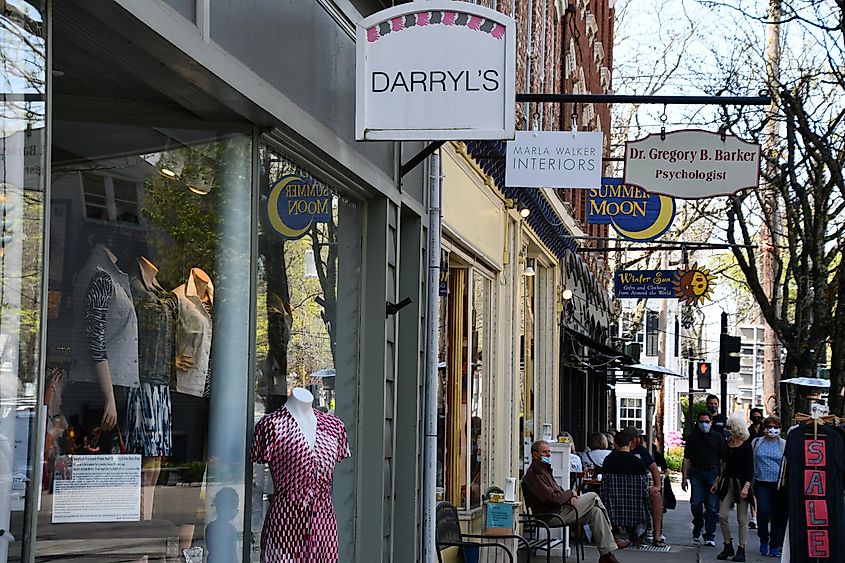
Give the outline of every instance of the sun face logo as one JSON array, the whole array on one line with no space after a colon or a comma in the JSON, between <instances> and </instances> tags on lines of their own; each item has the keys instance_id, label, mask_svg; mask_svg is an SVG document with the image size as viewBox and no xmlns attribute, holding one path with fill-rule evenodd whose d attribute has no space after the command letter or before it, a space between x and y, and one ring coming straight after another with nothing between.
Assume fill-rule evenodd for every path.
<instances>
[{"instance_id":1,"label":"sun face logo","mask_svg":"<svg viewBox=\"0 0 845 563\"><path fill-rule=\"evenodd\" d=\"M708 269L698 267L696 262L691 268L678 270L673 286L675 294L679 301L689 303L694 305L702 303L706 300L711 300L712 289L715 284L715 278Z\"/></svg>"}]
</instances>

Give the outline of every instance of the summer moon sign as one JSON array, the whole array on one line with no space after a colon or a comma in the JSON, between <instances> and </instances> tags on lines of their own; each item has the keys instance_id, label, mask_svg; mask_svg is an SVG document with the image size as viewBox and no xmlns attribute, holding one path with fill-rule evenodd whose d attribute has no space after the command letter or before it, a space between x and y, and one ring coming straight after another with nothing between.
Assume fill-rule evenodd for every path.
<instances>
[{"instance_id":1,"label":"summer moon sign","mask_svg":"<svg viewBox=\"0 0 845 563\"><path fill-rule=\"evenodd\" d=\"M515 70L516 34L513 20L499 12L473 4L456 1L431 0L404 4L381 11L361 21L356 29L356 140L499 140L514 138Z\"/></svg>"}]
</instances>

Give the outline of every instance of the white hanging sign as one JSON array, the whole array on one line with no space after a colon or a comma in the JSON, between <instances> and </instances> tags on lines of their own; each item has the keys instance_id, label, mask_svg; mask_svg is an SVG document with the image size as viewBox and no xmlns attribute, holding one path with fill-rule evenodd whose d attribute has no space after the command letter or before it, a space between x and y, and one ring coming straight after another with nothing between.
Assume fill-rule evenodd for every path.
<instances>
[{"instance_id":1,"label":"white hanging sign","mask_svg":"<svg viewBox=\"0 0 845 563\"><path fill-rule=\"evenodd\" d=\"M514 138L516 32L514 21L501 13L478 5L457 1L432 0L406 3L379 12L359 22L356 31L356 140L497 140Z\"/></svg>"},{"instance_id":2,"label":"white hanging sign","mask_svg":"<svg viewBox=\"0 0 845 563\"><path fill-rule=\"evenodd\" d=\"M602 184L602 165L603 133L595 132L553 131L549 132L531 131L521 131L516 133L515 140L507 143L506 182L507 187L593 188L600 188Z\"/></svg>"},{"instance_id":3,"label":"white hanging sign","mask_svg":"<svg viewBox=\"0 0 845 563\"><path fill-rule=\"evenodd\" d=\"M733 194L746 188L757 188L759 184L761 150L759 144L742 140L735 136L700 130L681 130L665 133L665 140L658 134L651 134L642 139L626 142L624 177L624 183L647 188L649 192L689 199L693 199Z\"/></svg>"}]
</instances>

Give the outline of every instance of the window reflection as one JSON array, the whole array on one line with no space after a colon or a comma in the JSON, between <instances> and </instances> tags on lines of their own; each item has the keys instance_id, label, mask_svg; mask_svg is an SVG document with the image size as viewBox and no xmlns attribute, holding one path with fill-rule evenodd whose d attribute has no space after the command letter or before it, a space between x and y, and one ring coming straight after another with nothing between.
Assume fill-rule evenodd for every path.
<instances>
[{"instance_id":1,"label":"window reflection","mask_svg":"<svg viewBox=\"0 0 845 563\"><path fill-rule=\"evenodd\" d=\"M209 557L215 549L228 560L243 549L239 534L243 504L248 366L247 361L250 285L250 243L251 143L249 137L211 132L55 122L51 209L53 223L50 248L50 310L47 326L47 379L45 399L48 413L37 557L50 558L60 553L70 557L112 556L124 559ZM220 541L209 542L211 529Z\"/></svg>"}]
</instances>

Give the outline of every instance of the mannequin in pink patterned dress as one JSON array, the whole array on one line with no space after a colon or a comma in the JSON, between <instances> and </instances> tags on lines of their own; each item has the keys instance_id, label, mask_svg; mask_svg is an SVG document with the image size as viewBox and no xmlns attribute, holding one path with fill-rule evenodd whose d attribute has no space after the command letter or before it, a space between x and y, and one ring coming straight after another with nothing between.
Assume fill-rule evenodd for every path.
<instances>
[{"instance_id":1,"label":"mannequin in pink patterned dress","mask_svg":"<svg viewBox=\"0 0 845 563\"><path fill-rule=\"evenodd\" d=\"M335 563L338 559L336 518L332 502L332 476L335 465L350 455L347 435L342 421L334 416L312 409L313 396L306 389L296 388L283 407L264 416L256 425L251 454L251 461L268 465L273 478L275 494L264 522L261 539L261 563Z\"/></svg>"}]
</instances>

